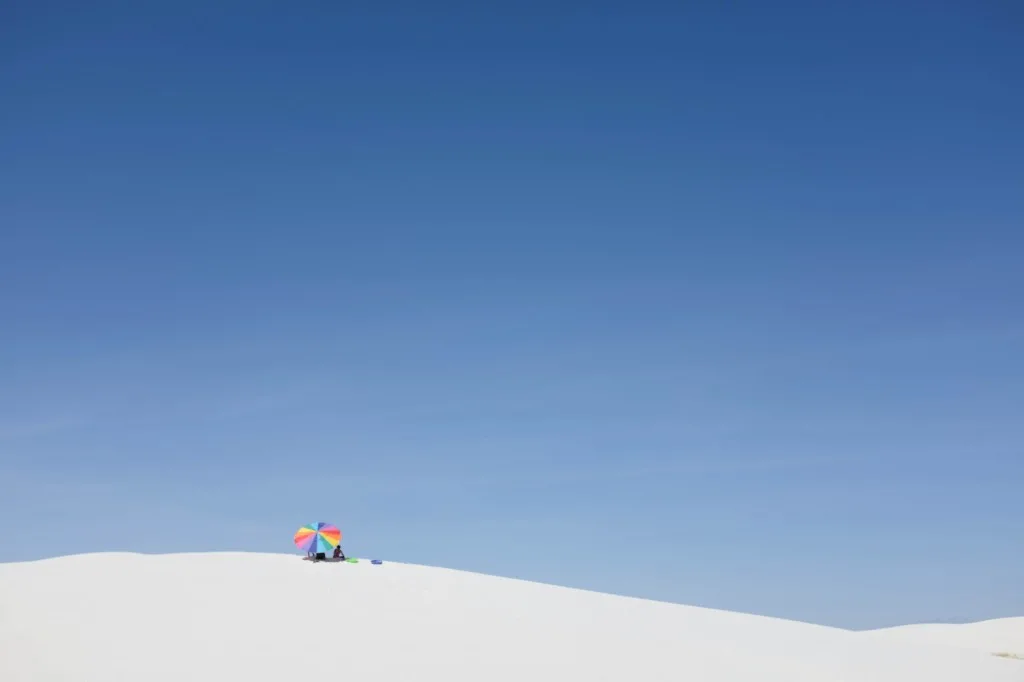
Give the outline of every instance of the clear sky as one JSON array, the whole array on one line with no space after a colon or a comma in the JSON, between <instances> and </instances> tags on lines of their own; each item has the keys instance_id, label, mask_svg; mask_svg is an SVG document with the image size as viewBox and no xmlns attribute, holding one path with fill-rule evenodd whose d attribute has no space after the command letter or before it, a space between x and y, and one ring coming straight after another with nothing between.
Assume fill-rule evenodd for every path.
<instances>
[{"instance_id":1,"label":"clear sky","mask_svg":"<svg viewBox=\"0 0 1024 682\"><path fill-rule=\"evenodd\" d=\"M290 551L297 526L320 519L341 525L348 554L470 569L620 593L855 627L1024 615L1024 93L1024 12L1013 2L664 2L314 3L17 3L0 18L0 561L91 551Z\"/></svg>"}]
</instances>

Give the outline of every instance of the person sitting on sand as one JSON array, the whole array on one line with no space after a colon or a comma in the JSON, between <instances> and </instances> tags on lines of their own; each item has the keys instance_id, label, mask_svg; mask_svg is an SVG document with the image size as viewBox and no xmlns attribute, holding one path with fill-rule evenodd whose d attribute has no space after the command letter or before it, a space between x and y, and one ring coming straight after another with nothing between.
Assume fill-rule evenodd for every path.
<instances>
[{"instance_id":1,"label":"person sitting on sand","mask_svg":"<svg viewBox=\"0 0 1024 682\"><path fill-rule=\"evenodd\" d=\"M333 555L334 560L344 560L345 557L339 544L334 550Z\"/></svg>"}]
</instances>

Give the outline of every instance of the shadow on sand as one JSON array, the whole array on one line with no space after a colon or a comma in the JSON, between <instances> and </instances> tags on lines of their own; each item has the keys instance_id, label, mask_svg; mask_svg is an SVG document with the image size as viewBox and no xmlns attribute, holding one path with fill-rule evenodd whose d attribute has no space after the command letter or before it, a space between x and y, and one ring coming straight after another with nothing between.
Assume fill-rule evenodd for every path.
<instances>
[{"instance_id":1,"label":"shadow on sand","mask_svg":"<svg viewBox=\"0 0 1024 682\"><path fill-rule=\"evenodd\" d=\"M306 556L301 560L313 563L343 563L348 560L345 558L336 558L330 557L319 559L317 559Z\"/></svg>"}]
</instances>

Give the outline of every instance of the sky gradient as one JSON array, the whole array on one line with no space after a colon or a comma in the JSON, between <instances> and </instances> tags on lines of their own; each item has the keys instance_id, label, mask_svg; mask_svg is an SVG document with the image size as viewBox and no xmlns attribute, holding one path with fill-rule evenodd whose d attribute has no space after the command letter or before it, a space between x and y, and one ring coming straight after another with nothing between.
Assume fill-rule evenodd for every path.
<instances>
[{"instance_id":1,"label":"sky gradient","mask_svg":"<svg viewBox=\"0 0 1024 682\"><path fill-rule=\"evenodd\" d=\"M0 562L90 551L293 551L289 538L302 523L338 523L347 554L455 567L634 595L855 627L1024 615L1024 547L1024 127L1024 13L1010 2L858 2L841 9L810 2L744 2L682 10L673 3L407 3L306 8L278 3L23 3L0 18L0 425Z\"/></svg>"}]
</instances>

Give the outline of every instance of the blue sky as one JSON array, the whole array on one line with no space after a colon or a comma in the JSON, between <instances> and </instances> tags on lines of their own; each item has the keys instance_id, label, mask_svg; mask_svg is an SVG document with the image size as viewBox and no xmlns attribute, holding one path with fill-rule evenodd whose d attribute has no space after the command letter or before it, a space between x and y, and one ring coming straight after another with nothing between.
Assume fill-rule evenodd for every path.
<instances>
[{"instance_id":1,"label":"blue sky","mask_svg":"<svg viewBox=\"0 0 1024 682\"><path fill-rule=\"evenodd\" d=\"M38 3L9 10L0 25L0 535L0 561L91 551L291 550L290 536L303 522L338 522L350 554L463 568L608 591L855 627L1023 614L1024 520L1024 102L1020 12L1008 3L860 2L842 8L809 2L744 2L682 10L671 3L626 3L350 4L309 9L278 3Z\"/></svg>"}]
</instances>

